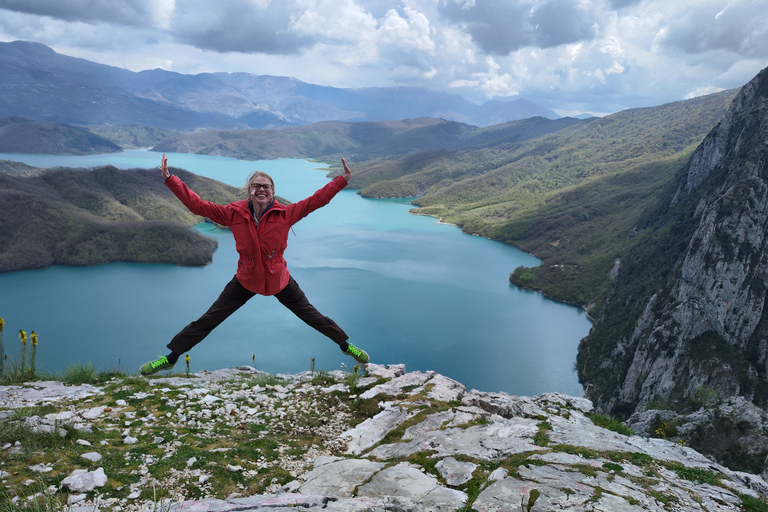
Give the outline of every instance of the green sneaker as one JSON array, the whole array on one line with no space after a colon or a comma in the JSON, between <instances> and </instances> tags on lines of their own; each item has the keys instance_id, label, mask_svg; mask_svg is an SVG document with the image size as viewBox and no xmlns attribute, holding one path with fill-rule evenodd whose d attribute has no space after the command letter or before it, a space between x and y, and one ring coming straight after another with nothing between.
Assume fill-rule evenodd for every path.
<instances>
[{"instance_id":1,"label":"green sneaker","mask_svg":"<svg viewBox=\"0 0 768 512\"><path fill-rule=\"evenodd\" d=\"M175 363L170 363L166 356L158 356L158 359L146 363L140 367L140 371L141 375L145 376L149 376L163 370L168 370L172 369L175 365Z\"/></svg>"},{"instance_id":2,"label":"green sneaker","mask_svg":"<svg viewBox=\"0 0 768 512\"><path fill-rule=\"evenodd\" d=\"M367 364L369 361L369 357L366 351L354 346L352 343L348 343L348 349L344 352L345 354L354 357L355 361L361 364Z\"/></svg>"}]
</instances>

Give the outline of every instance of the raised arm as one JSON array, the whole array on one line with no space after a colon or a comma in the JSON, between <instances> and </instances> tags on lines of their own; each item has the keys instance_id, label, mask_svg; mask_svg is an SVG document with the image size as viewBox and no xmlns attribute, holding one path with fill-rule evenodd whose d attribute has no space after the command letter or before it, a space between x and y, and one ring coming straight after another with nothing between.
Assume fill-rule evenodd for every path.
<instances>
[{"instance_id":1,"label":"raised arm","mask_svg":"<svg viewBox=\"0 0 768 512\"><path fill-rule=\"evenodd\" d=\"M225 207L202 199L193 191L186 186L178 176L172 176L169 171L167 165L167 159L164 153L159 167L162 176L165 180L165 184L190 211L194 214L206 217L219 224L228 226L231 222L232 218L232 212Z\"/></svg>"},{"instance_id":2,"label":"raised arm","mask_svg":"<svg viewBox=\"0 0 768 512\"><path fill-rule=\"evenodd\" d=\"M335 195L347 186L348 182L351 177L351 171L347 164L345 159L341 158L344 169L344 175L337 176L323 187L317 191L312 196L287 206L289 224L294 224L306 216L313 211L328 204Z\"/></svg>"}]
</instances>

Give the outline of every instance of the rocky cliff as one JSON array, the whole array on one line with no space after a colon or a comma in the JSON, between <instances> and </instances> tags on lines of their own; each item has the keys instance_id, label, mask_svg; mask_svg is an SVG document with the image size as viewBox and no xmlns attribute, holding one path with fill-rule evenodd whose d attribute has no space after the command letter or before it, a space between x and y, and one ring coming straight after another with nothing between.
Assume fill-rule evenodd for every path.
<instances>
[{"instance_id":1,"label":"rocky cliff","mask_svg":"<svg viewBox=\"0 0 768 512\"><path fill-rule=\"evenodd\" d=\"M608 411L625 418L648 409L674 410L682 414L723 403L730 398L740 396L762 408L768 407L768 312L765 307L768 286L768 68L743 87L722 121L710 132L661 199L658 208L648 212L634 230L633 247L620 269L609 302L590 335L580 345L578 368L588 394L599 410ZM761 458L766 455L768 443L763 442Z\"/></svg>"},{"instance_id":2,"label":"rocky cliff","mask_svg":"<svg viewBox=\"0 0 768 512\"><path fill-rule=\"evenodd\" d=\"M725 468L686 446L664 439L640 437L605 417L594 414L590 400L553 393L530 398L468 390L461 384L434 372L405 372L404 365L368 365L366 376L344 371L272 376L248 367L146 379L118 375L99 385L67 385L51 381L0 387L0 501L2 510L19 510L37 500L36 510L46 510L93 511L281 511L296 510L348 512L505 511L764 511L768 485L762 477Z\"/></svg>"}]
</instances>

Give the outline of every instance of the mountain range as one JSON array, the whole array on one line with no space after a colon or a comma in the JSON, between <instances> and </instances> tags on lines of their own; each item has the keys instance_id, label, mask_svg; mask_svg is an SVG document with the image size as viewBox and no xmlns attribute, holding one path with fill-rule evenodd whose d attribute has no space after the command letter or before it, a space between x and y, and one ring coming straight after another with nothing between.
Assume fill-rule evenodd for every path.
<instances>
[{"instance_id":1,"label":"mountain range","mask_svg":"<svg viewBox=\"0 0 768 512\"><path fill-rule=\"evenodd\" d=\"M24 41L0 43L0 118L15 116L33 120L75 125L149 125L161 128L186 131L204 128L274 128L336 120L375 121L421 117L425 116L484 126L536 116L558 118L554 112L524 99L507 102L493 101L479 106L459 96L411 87L393 87L346 89L304 83L294 78L240 73L208 73L186 75L159 69L136 72L59 54L45 45Z\"/></svg>"}]
</instances>

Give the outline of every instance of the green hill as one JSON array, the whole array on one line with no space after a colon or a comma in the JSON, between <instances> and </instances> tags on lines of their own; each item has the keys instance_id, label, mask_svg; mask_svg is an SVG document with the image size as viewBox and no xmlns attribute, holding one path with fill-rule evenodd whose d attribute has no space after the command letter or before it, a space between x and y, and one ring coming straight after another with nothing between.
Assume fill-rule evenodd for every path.
<instances>
[{"instance_id":1,"label":"green hill","mask_svg":"<svg viewBox=\"0 0 768 512\"><path fill-rule=\"evenodd\" d=\"M34 121L17 117L0 118L0 153L60 154L65 155L79 155L101 153L118 152L122 149L114 142L82 128L42 121Z\"/></svg>"},{"instance_id":2,"label":"green hill","mask_svg":"<svg viewBox=\"0 0 768 512\"><path fill-rule=\"evenodd\" d=\"M389 160L401 156L437 150L455 150L463 148L489 146L510 142L517 142L561 130L569 126L585 122L571 118L554 120L537 117L485 128L439 119L423 118L375 122L322 122L306 126L288 127L278 130L209 130L179 135L156 145L154 151L208 154L244 159L309 158L336 160L342 156L354 156L358 162L381 158Z\"/></svg>"},{"instance_id":3,"label":"green hill","mask_svg":"<svg viewBox=\"0 0 768 512\"><path fill-rule=\"evenodd\" d=\"M145 125L93 125L87 127L90 131L117 144L122 148L146 148L155 146L165 140L179 135L179 132Z\"/></svg>"},{"instance_id":4,"label":"green hill","mask_svg":"<svg viewBox=\"0 0 768 512\"><path fill-rule=\"evenodd\" d=\"M733 90L652 108L627 110L613 115L579 122L556 132L529 139L454 151L430 151L393 160L383 160L356 165L352 185L360 188L363 195L375 197L416 196L417 213L432 215L461 227L464 231L508 243L543 259L541 267L515 270L510 279L519 286L540 290L554 298L594 308L600 301L610 283L609 273L616 259L624 254L635 223L644 210L654 205L661 190L684 164L698 144L724 114L737 91Z\"/></svg>"},{"instance_id":5,"label":"green hill","mask_svg":"<svg viewBox=\"0 0 768 512\"><path fill-rule=\"evenodd\" d=\"M0 174L0 267L0 272L42 268L52 265L92 265L118 261L203 265L210 263L216 242L187 228L203 220L189 212L162 183L157 170L120 170L109 166L91 170L69 169L55 169L30 177ZM174 168L173 173L178 175L204 198L221 203L231 202L239 197L236 188Z\"/></svg>"}]
</instances>

